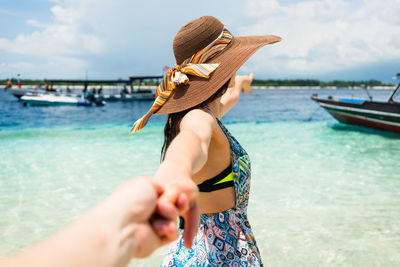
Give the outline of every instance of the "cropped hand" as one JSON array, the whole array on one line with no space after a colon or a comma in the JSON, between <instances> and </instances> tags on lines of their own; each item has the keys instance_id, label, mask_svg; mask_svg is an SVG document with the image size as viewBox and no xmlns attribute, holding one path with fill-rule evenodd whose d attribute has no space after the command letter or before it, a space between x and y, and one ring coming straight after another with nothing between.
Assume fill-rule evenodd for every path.
<instances>
[{"instance_id":1,"label":"cropped hand","mask_svg":"<svg viewBox=\"0 0 400 267\"><path fill-rule=\"evenodd\" d=\"M158 184L148 178L143 177L134 179L123 184L103 202L90 210L73 223L56 234L15 255L0 260L0 266L8 267L21 266L55 266L60 267L77 266L118 267L127 266L132 257L141 258L149 255L160 246L176 239L178 235L177 228L178 209L170 203L162 201L159 197L164 191Z\"/></svg>"},{"instance_id":2,"label":"cropped hand","mask_svg":"<svg viewBox=\"0 0 400 267\"><path fill-rule=\"evenodd\" d=\"M156 249L176 239L178 235L176 222L177 224L178 211L173 205L160 199L159 196L164 193L163 188L154 181L144 177L140 177L127 182L118 187L116 191L111 195L102 208L112 207L114 210L112 219L116 221L121 229L122 237L121 245L126 247L124 251L126 257L142 258L150 255Z\"/></svg>"}]
</instances>

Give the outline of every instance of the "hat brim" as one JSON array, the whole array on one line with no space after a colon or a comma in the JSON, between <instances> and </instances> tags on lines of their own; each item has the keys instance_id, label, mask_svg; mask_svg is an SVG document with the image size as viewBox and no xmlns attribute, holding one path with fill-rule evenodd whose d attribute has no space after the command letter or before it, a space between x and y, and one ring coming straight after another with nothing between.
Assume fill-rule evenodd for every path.
<instances>
[{"instance_id":1,"label":"hat brim","mask_svg":"<svg viewBox=\"0 0 400 267\"><path fill-rule=\"evenodd\" d=\"M209 98L233 76L236 72L248 59L252 55L260 48L265 45L275 43L280 41L281 37L273 35L265 35L261 36L245 36L233 37L231 43L226 47L224 51L206 63L218 63L219 65L216 70L212 73L210 78L204 78L188 75L190 81L188 85L183 85L176 88L173 93L164 104L156 113L159 114L167 114L179 112L190 108L196 106Z\"/></svg>"}]
</instances>

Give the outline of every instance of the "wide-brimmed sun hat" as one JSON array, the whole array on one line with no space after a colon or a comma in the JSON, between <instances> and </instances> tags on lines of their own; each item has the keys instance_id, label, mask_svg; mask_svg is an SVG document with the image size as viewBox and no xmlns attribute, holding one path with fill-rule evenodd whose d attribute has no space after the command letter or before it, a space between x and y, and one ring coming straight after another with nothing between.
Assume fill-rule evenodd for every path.
<instances>
[{"instance_id":1,"label":"wide-brimmed sun hat","mask_svg":"<svg viewBox=\"0 0 400 267\"><path fill-rule=\"evenodd\" d=\"M204 16L191 21L181 28L176 35L173 41L173 49L176 61L176 65L170 70L166 74L161 84L157 87L156 100L148 113L134 123L130 133L135 132L144 127L152 114L167 114L179 112L195 106L206 100L219 90L219 88L226 83L247 60L251 55L264 45L275 43L281 40L280 36L271 35L249 36L233 36L227 29L224 24L214 17L210 16Z\"/></svg>"}]
</instances>

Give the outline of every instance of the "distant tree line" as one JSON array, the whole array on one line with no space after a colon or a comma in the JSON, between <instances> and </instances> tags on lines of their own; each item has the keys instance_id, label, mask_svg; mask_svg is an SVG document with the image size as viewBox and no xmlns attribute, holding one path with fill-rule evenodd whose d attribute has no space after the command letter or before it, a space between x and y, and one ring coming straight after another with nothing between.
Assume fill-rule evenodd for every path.
<instances>
[{"instance_id":1,"label":"distant tree line","mask_svg":"<svg viewBox=\"0 0 400 267\"><path fill-rule=\"evenodd\" d=\"M335 80L326 82L314 79L271 79L265 80L255 79L252 84L255 86L269 86L273 87L284 86L291 87L289 86L300 87L314 86L327 87L341 87L345 88L356 87L361 87L384 86L392 86L393 84L388 83L384 83L380 81L374 79L363 81L349 81ZM43 85L47 82L45 80L33 79L23 79L21 81L23 85ZM157 81L148 81L143 84L148 85L158 85ZM0 84L5 85L9 79L0 80ZM14 77L11 81L16 85L17 81ZM89 84L92 85L102 85L100 84ZM137 86L137 83L133 84Z\"/></svg>"},{"instance_id":2,"label":"distant tree line","mask_svg":"<svg viewBox=\"0 0 400 267\"><path fill-rule=\"evenodd\" d=\"M384 83L380 81L371 79L366 81L349 81L335 80L326 82L314 79L281 79L277 80L273 79L265 80L261 80L255 79L252 84L256 86L289 86L287 87L294 86L296 87L301 86L305 87L309 86L332 87L342 87L346 88L355 87L361 87L384 86L390 86L394 84Z\"/></svg>"}]
</instances>

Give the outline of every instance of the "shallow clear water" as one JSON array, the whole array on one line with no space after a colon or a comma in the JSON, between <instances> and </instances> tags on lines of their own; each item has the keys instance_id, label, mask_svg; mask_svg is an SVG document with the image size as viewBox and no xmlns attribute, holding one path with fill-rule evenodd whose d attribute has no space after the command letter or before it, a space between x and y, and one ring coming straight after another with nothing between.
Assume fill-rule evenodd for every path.
<instances>
[{"instance_id":1,"label":"shallow clear water","mask_svg":"<svg viewBox=\"0 0 400 267\"><path fill-rule=\"evenodd\" d=\"M242 98L239 103L223 120L227 127L246 149L252 160L252 182L250 202L248 213L265 266L400 266L400 139L398 135L338 123L309 99L312 93L345 97L351 96L365 98L365 92L349 90L322 90L254 90L253 94ZM103 107L23 107L15 98L2 92L0 96L0 215L0 256L14 252L57 231L89 208L102 200L122 181L140 175L153 175L159 162L159 152L162 142L162 124L165 117L158 116L151 119L150 125L134 136L128 136L130 124L150 106L150 102L110 103ZM133 266L158 266L162 259L165 248L156 252L150 259L132 262ZM371 91L376 99L386 100L391 91Z\"/></svg>"}]
</instances>

